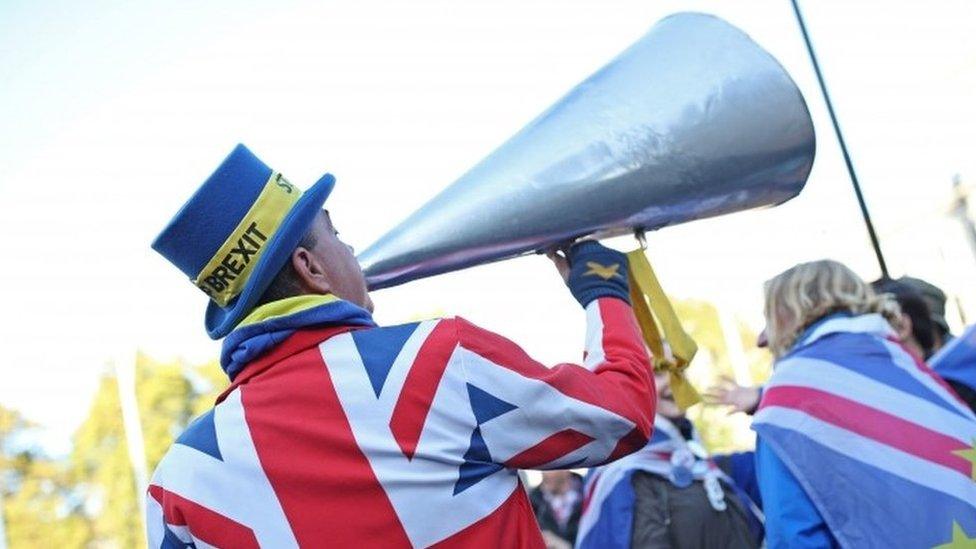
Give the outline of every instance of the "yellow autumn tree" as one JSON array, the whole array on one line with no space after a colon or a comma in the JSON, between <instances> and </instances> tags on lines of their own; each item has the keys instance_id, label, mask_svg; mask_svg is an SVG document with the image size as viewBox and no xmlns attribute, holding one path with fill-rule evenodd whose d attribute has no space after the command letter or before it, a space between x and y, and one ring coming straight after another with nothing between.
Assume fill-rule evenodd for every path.
<instances>
[{"instance_id":1,"label":"yellow autumn tree","mask_svg":"<svg viewBox=\"0 0 976 549\"><path fill-rule=\"evenodd\" d=\"M88 414L75 436L73 450L70 457L73 479L82 488L89 509L93 542L100 546L145 547L144 528L137 492L126 441L116 378L112 372L107 372L102 378ZM225 382L215 363L192 367L180 362L165 363L156 361L139 353L136 359L136 392L144 440L147 470L152 471L171 444L191 419L209 406Z\"/></svg>"},{"instance_id":2,"label":"yellow autumn tree","mask_svg":"<svg viewBox=\"0 0 976 549\"><path fill-rule=\"evenodd\" d=\"M32 432L36 427L16 411L0 406L0 490L4 504L1 511L6 529L7 542L12 549L40 547L83 547L91 538L91 531L77 490L70 478L70 472L63 461L49 456L33 442Z\"/></svg>"},{"instance_id":3,"label":"yellow autumn tree","mask_svg":"<svg viewBox=\"0 0 976 549\"><path fill-rule=\"evenodd\" d=\"M674 306L684 328L699 346L699 351L687 372L689 378L700 392L717 383L721 376L732 376L733 372L728 343L721 327L717 308L709 302L697 300L674 300ZM698 404L689 409L687 415L695 424L708 448L715 453L751 449L754 439L749 427L752 418L743 414L728 415L725 409ZM755 347L756 333L740 322L736 322L736 331L744 350L746 363L753 383L759 385L767 378L771 370L771 358L767 352Z\"/></svg>"}]
</instances>

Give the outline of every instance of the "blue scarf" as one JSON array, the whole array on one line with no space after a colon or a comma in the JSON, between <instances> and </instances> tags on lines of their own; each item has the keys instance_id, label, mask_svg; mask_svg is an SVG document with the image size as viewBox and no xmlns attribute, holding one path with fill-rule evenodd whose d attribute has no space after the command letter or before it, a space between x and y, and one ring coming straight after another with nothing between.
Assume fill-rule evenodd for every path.
<instances>
[{"instance_id":1,"label":"blue scarf","mask_svg":"<svg viewBox=\"0 0 976 549\"><path fill-rule=\"evenodd\" d=\"M250 363L284 341L298 330L338 326L357 326L372 327L377 326L368 311L349 302L341 300L331 295L301 295L264 304L253 311L223 340L220 361L221 366L231 381Z\"/></svg>"}]
</instances>

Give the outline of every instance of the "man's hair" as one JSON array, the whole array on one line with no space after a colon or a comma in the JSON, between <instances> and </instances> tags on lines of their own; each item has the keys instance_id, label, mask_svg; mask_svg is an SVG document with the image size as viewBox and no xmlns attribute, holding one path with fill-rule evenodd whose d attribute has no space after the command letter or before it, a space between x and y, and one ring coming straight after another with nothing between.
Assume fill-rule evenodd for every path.
<instances>
[{"instance_id":1,"label":"man's hair","mask_svg":"<svg viewBox=\"0 0 976 549\"><path fill-rule=\"evenodd\" d=\"M291 255L290 253L285 263L272 280L267 288L255 304L255 308L264 304L303 294L301 282L291 260ZM312 249L317 243L317 238L310 229L303 237L295 249L299 248Z\"/></svg>"},{"instance_id":2,"label":"man's hair","mask_svg":"<svg viewBox=\"0 0 976 549\"><path fill-rule=\"evenodd\" d=\"M897 301L890 295L878 295L857 274L841 263L831 260L821 260L797 265L768 281L765 286L765 311L769 347L775 357L781 357L791 348L802 331L821 318L837 312L846 312L857 315L869 313L879 313L897 330L902 323L900 310Z\"/></svg>"},{"instance_id":3,"label":"man's hair","mask_svg":"<svg viewBox=\"0 0 976 549\"><path fill-rule=\"evenodd\" d=\"M903 313L911 320L913 337L921 348L926 359L934 352L936 327L936 323L932 320L931 312L927 303L920 293L909 284L899 281L888 279L881 279L871 283L872 288L879 294L889 294L897 301Z\"/></svg>"},{"instance_id":4,"label":"man's hair","mask_svg":"<svg viewBox=\"0 0 976 549\"><path fill-rule=\"evenodd\" d=\"M949 328L945 318L947 297L945 293L938 287L924 280L906 276L904 276L895 281L908 287L917 293L925 302L930 312L930 319L936 332L944 342L951 338Z\"/></svg>"}]
</instances>

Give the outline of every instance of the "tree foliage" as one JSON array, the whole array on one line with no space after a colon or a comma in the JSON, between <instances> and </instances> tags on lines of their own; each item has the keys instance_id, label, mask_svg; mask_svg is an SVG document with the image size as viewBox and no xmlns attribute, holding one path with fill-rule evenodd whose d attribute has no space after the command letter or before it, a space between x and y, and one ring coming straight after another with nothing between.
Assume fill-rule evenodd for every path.
<instances>
[{"instance_id":1,"label":"tree foliage","mask_svg":"<svg viewBox=\"0 0 976 549\"><path fill-rule=\"evenodd\" d=\"M35 448L18 448L18 440L26 438L33 426L14 411L0 408L0 471L3 476L4 508L9 546L13 549L32 547L145 547L144 529L135 477L132 470L122 419L117 380L113 371L108 370L102 377L87 414L74 436L71 454L63 459L49 458ZM227 383L216 363L190 367L180 362L162 363L138 353L136 360L136 391L144 440L147 470L152 471L172 442L192 418L212 406L214 397Z\"/></svg>"},{"instance_id":2,"label":"tree foliage","mask_svg":"<svg viewBox=\"0 0 976 549\"><path fill-rule=\"evenodd\" d=\"M15 411L0 406L0 489L4 503L2 511L6 527L6 534L10 547L82 547L90 538L90 527L83 512L81 499L66 464L45 454L33 441L34 426Z\"/></svg>"},{"instance_id":3,"label":"tree foliage","mask_svg":"<svg viewBox=\"0 0 976 549\"><path fill-rule=\"evenodd\" d=\"M675 300L674 306L684 328L699 346L699 351L687 372L690 381L701 391L715 384L721 376L732 376L733 372L728 345L719 320L718 311L712 303L694 300ZM754 446L754 436L749 427L751 418L743 414L728 415L725 409L699 404L689 409L687 415L694 422L706 445L712 452L723 452L750 449ZM768 377L771 370L771 359L767 352L755 346L757 334L742 323L736 322L737 334L745 351L745 360L753 383L759 385Z\"/></svg>"}]
</instances>

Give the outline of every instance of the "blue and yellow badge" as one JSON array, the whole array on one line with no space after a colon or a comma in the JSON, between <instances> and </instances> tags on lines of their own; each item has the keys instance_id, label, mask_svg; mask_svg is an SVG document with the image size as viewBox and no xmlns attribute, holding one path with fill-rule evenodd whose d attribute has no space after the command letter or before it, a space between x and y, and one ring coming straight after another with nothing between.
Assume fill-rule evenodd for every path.
<instances>
[{"instance_id":1,"label":"blue and yellow badge","mask_svg":"<svg viewBox=\"0 0 976 549\"><path fill-rule=\"evenodd\" d=\"M620 263L615 263L605 266L596 262L590 261L585 264L588 269L582 276L595 276L603 279L604 280L610 280L611 278L623 276L619 273Z\"/></svg>"}]
</instances>

